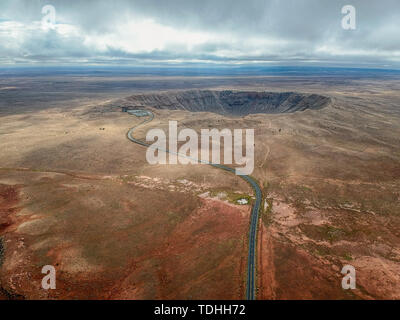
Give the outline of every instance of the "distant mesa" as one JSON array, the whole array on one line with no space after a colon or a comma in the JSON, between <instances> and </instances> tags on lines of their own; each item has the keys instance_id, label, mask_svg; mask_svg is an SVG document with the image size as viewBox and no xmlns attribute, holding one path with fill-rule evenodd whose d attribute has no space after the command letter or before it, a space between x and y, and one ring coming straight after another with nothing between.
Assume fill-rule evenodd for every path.
<instances>
[{"instance_id":1,"label":"distant mesa","mask_svg":"<svg viewBox=\"0 0 400 320\"><path fill-rule=\"evenodd\" d=\"M311 109L315 110L324 108L331 102L331 98L315 94L307 94L292 92L266 92L244 91L234 91L228 90L222 91L200 90L188 90L183 91L156 93L136 94L125 99L124 104L130 106L134 105L136 109L150 107L157 109L184 110L194 112L212 112L224 115L244 116L244 115L261 113L266 114L291 113Z\"/></svg>"}]
</instances>

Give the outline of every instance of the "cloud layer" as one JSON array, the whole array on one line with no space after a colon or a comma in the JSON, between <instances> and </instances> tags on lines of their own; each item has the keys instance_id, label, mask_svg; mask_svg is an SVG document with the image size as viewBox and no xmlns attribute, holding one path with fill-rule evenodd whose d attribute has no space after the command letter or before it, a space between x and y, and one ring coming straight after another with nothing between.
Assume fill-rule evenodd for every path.
<instances>
[{"instance_id":1,"label":"cloud layer","mask_svg":"<svg viewBox=\"0 0 400 320\"><path fill-rule=\"evenodd\" d=\"M92 0L77 1L57 0L50 1L34 0L2 0L0 4L0 65L20 63L29 64L132 64L199 63L236 64L301 64L388 67L398 68L400 64L400 2L396 0L352 0L351 4L356 8L356 30L344 30L341 25L342 15L341 8L349 2L338 0L331 1L309 0L249 0L243 1L209 0L198 1L184 0L118 0L114 1ZM44 29L42 25L42 6L52 4L56 10L56 22L52 29Z\"/></svg>"}]
</instances>

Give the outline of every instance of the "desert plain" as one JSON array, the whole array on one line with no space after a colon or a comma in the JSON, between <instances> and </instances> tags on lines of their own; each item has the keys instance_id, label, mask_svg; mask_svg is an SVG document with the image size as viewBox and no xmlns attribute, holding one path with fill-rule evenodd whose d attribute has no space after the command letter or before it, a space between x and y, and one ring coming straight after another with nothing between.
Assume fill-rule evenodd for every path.
<instances>
[{"instance_id":1,"label":"desert plain","mask_svg":"<svg viewBox=\"0 0 400 320\"><path fill-rule=\"evenodd\" d=\"M169 120L176 120L181 128L255 129L255 167L252 175L262 188L263 200L257 236L257 299L400 299L400 74L370 71L339 74L230 76L91 74L22 74L2 73L0 80L0 299L243 299L245 295L249 224L253 192L247 183L233 174L205 165L150 165L145 158L146 148L128 141L126 132L143 120L120 111L122 106L151 110L155 119L137 129L136 136L143 139L150 128L167 128ZM357 270L357 289L342 290L342 266L350 264ZM57 289L42 290L43 265L53 265L57 271ZM247 205L239 205L236 200L244 197L250 200Z\"/></svg>"}]
</instances>

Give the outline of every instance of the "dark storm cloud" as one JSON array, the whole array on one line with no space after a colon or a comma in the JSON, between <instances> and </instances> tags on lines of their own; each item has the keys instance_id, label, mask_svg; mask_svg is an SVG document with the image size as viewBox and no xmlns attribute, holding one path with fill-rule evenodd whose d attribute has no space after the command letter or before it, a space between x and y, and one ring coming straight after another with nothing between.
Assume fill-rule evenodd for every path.
<instances>
[{"instance_id":1,"label":"dark storm cloud","mask_svg":"<svg viewBox=\"0 0 400 320\"><path fill-rule=\"evenodd\" d=\"M244 1L210 0L199 1L179 0L121 0L117 1L87 0L82 1L2 0L0 7L0 61L5 62L20 59L33 62L57 61L57 59L76 61L119 61L123 59L137 63L141 61L184 61L197 60L223 62L257 62L297 63L304 62L356 64L398 66L400 62L400 0L372 0L332 1L310 0L248 0ZM38 28L41 17L41 7L46 4L51 4L57 9L57 23L65 25L64 29L51 32L35 31L34 27L24 32L24 26L31 26L35 20ZM348 4L355 6L357 13L357 29L349 31L341 28L341 8ZM21 23L18 33L11 33L16 23ZM144 19L151 20L150 24L139 24ZM13 38L7 43L7 31ZM11 21L7 25L1 21Z\"/></svg>"}]
</instances>

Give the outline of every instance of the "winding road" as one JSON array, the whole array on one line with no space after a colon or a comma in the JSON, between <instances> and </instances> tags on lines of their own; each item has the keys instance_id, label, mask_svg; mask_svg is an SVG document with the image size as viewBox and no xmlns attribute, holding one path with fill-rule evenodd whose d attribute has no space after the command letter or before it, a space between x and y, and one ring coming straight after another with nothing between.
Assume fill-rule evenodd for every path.
<instances>
[{"instance_id":1,"label":"winding road","mask_svg":"<svg viewBox=\"0 0 400 320\"><path fill-rule=\"evenodd\" d=\"M249 235L249 242L248 261L247 272L246 295L246 300L254 300L256 296L256 259L257 237L257 226L259 218L259 210L261 206L262 196L261 190L255 179L247 175L240 175L238 176L250 184L254 191L256 199L252 208ZM141 125L150 122L154 119L154 114L148 110L134 110L136 111L147 112L149 117L145 120L132 128L127 132L127 138L133 142L146 147L153 147L150 144L134 138L132 134L134 130ZM203 160L195 159L195 160L235 174L235 169L223 165L211 163ZM175 154L187 158L194 159L186 155L173 152L166 150L162 150L162 151Z\"/></svg>"}]
</instances>

